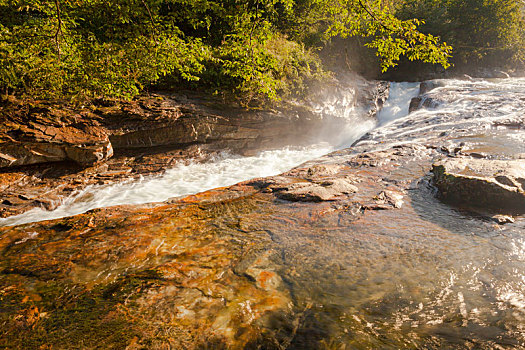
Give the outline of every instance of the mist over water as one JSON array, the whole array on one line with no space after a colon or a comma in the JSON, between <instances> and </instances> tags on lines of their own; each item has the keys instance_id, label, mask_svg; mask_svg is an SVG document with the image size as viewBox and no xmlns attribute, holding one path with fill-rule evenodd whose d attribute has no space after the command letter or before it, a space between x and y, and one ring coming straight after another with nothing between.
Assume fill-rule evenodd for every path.
<instances>
[{"instance_id":1,"label":"mist over water","mask_svg":"<svg viewBox=\"0 0 525 350\"><path fill-rule=\"evenodd\" d=\"M348 121L344 130L332 137L330 143L325 142L303 147L289 147L261 152L255 156L245 157L224 153L205 163L193 162L182 162L159 176L153 176L116 184L90 186L66 198L56 209L49 211L42 208L36 208L19 215L0 219L0 225L8 226L66 217L83 213L92 209L127 204L140 204L165 201L170 198L188 195L219 187L229 186L253 178L277 175L303 163L339 149L348 147L363 135L379 125L407 115L410 99L417 94L419 83L392 83L390 97L384 108L377 116L377 120L358 114L351 105L352 99L344 97L328 99L319 109L327 113L332 113Z\"/></svg>"},{"instance_id":2,"label":"mist over water","mask_svg":"<svg viewBox=\"0 0 525 350\"><path fill-rule=\"evenodd\" d=\"M432 163L416 161L411 165L401 163L385 179L397 184L406 183L405 206L390 210L370 210L356 220L326 221L316 216L300 218L297 205L275 205L277 218L265 222L270 212L255 217L271 235L271 241L264 243L277 275L281 276L292 296L292 307L299 314L290 349L525 349L525 217L515 217L515 222L500 226L487 218L455 208L438 200L428 176ZM10 225L78 214L93 208L120 204L153 202L228 185L251 178L276 174L353 142L365 133L370 133L358 143L373 151L398 144L432 145L465 142L465 149L487 154L489 159L522 159L525 154L525 133L521 125L512 122L522 120L525 107L525 78L487 81L445 80L427 95L440 102L407 115L409 102L418 92L418 84L400 83L392 85L390 97L375 121L357 119L353 113L347 113L348 127L329 143L267 151L250 158L224 154L206 163L180 163L162 175L109 186L93 186L69 198L53 212L37 209L16 217L2 219L0 223ZM288 218L297 219L297 224L290 224ZM227 218L238 217L234 210Z\"/></svg>"}]
</instances>

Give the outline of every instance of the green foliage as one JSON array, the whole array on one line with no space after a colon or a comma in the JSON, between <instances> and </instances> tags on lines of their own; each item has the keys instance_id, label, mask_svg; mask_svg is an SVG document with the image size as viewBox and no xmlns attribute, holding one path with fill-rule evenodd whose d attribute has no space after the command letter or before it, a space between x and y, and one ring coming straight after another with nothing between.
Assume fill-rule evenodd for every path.
<instances>
[{"instance_id":1,"label":"green foliage","mask_svg":"<svg viewBox=\"0 0 525 350\"><path fill-rule=\"evenodd\" d=\"M132 2L71 1L49 2L45 1L11 1L1 4L0 45L0 84L4 89L19 90L34 96L50 97L78 95L131 97L137 94L144 86L154 83L164 76L174 74L180 79L197 80L204 67L201 63L209 57L209 51L199 38L186 38L176 27L165 25L161 29L148 14L147 8L139 6L140 1L131 7Z\"/></svg>"},{"instance_id":2,"label":"green foliage","mask_svg":"<svg viewBox=\"0 0 525 350\"><path fill-rule=\"evenodd\" d=\"M432 33L439 36L454 47L454 64L473 66L484 65L503 66L509 64L525 63L525 29L524 6L523 2L519 0L447 0L443 1L433 0L403 0L398 4L397 15L401 18L419 18L425 21L421 28L425 32Z\"/></svg>"},{"instance_id":3,"label":"green foliage","mask_svg":"<svg viewBox=\"0 0 525 350\"><path fill-rule=\"evenodd\" d=\"M145 88L160 84L165 87L184 85L237 96L246 101L279 100L280 96L304 96L311 81L327 78L316 51L334 36L363 36L369 38L368 45L376 50L384 70L395 65L401 56L448 66L449 46L439 42L438 37L418 32L418 20L399 20L378 0L115 0L111 1L93 0L0 0L0 88L4 91L41 97L133 97Z\"/></svg>"},{"instance_id":4,"label":"green foliage","mask_svg":"<svg viewBox=\"0 0 525 350\"><path fill-rule=\"evenodd\" d=\"M367 46L375 49L380 59L383 73L390 67L394 67L402 56L406 56L410 61L419 60L424 62L441 64L445 68L449 67L448 59L452 48L445 43L440 43L439 38L430 34L424 34L418 31L418 25L423 23L417 19L400 20L391 13L389 7L383 6L383 0L376 0L365 2L361 0L340 0L339 6L329 6L326 11L336 18L330 25L327 31L328 35L353 36L359 35L370 38Z\"/></svg>"}]
</instances>

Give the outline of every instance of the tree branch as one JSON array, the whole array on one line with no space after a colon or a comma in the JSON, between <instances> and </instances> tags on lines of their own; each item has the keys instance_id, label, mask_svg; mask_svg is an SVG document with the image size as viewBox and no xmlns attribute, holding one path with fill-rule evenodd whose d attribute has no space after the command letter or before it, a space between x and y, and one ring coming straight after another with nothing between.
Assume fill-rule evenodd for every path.
<instances>
[{"instance_id":1,"label":"tree branch","mask_svg":"<svg viewBox=\"0 0 525 350\"><path fill-rule=\"evenodd\" d=\"M414 49L414 47L407 36L401 31L403 30L388 27L379 19L374 15L362 1L363 0L358 0L359 5L368 13L368 15L382 27L386 30L390 32L398 35L407 42L410 47L410 48Z\"/></svg>"},{"instance_id":2,"label":"tree branch","mask_svg":"<svg viewBox=\"0 0 525 350\"><path fill-rule=\"evenodd\" d=\"M158 44L157 38L156 37L155 22L152 14L150 9L145 0L141 0L149 15L151 23L152 35L153 40Z\"/></svg>"},{"instance_id":3,"label":"tree branch","mask_svg":"<svg viewBox=\"0 0 525 350\"><path fill-rule=\"evenodd\" d=\"M61 53L60 46L59 37L62 33L62 26L61 11L60 7L59 0L55 0L56 11L57 19L57 26L56 31L54 35L54 39L57 47L58 56L60 57Z\"/></svg>"},{"instance_id":4,"label":"tree branch","mask_svg":"<svg viewBox=\"0 0 525 350\"><path fill-rule=\"evenodd\" d=\"M370 17L385 29L388 31L392 32L396 32L393 29L388 27L371 12L368 8L362 1L363 0L358 0L359 5L367 12Z\"/></svg>"}]
</instances>

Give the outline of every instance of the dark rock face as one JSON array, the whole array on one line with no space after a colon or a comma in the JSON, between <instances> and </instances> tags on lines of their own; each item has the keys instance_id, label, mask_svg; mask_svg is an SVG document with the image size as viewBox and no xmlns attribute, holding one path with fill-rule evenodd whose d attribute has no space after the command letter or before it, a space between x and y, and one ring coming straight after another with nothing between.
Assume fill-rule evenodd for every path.
<instances>
[{"instance_id":1,"label":"dark rock face","mask_svg":"<svg viewBox=\"0 0 525 350\"><path fill-rule=\"evenodd\" d=\"M409 107L409 113L411 113L421 108L420 107L420 106L423 100L421 97L415 97L411 99Z\"/></svg>"},{"instance_id":2,"label":"dark rock face","mask_svg":"<svg viewBox=\"0 0 525 350\"><path fill-rule=\"evenodd\" d=\"M411 113L418 110L422 108L435 108L439 106L443 102L431 97L424 97L420 96L418 97L413 97L411 101L409 107L409 112Z\"/></svg>"},{"instance_id":3,"label":"dark rock face","mask_svg":"<svg viewBox=\"0 0 525 350\"><path fill-rule=\"evenodd\" d=\"M444 100L439 93L431 93L435 89L444 86L443 82L430 80L431 81L425 81L420 83L419 96L412 98L409 107L409 113L416 111L423 108L436 108L440 105L446 102L446 97Z\"/></svg>"},{"instance_id":4,"label":"dark rock face","mask_svg":"<svg viewBox=\"0 0 525 350\"><path fill-rule=\"evenodd\" d=\"M434 181L444 199L456 203L495 210L501 213L525 213L525 161L521 160L508 161L480 159L469 159L460 158L456 159L449 159L433 164Z\"/></svg>"},{"instance_id":5,"label":"dark rock face","mask_svg":"<svg viewBox=\"0 0 525 350\"><path fill-rule=\"evenodd\" d=\"M428 80L430 81L425 81L421 82L419 91L419 95L423 95L429 92L434 89L439 87L443 87L444 85L442 82L434 80Z\"/></svg>"}]
</instances>

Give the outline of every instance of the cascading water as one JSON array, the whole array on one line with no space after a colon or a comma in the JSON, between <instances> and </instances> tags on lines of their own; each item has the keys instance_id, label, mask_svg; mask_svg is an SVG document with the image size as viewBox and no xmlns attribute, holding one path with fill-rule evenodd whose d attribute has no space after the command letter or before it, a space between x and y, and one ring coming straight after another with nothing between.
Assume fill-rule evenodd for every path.
<instances>
[{"instance_id":1,"label":"cascading water","mask_svg":"<svg viewBox=\"0 0 525 350\"><path fill-rule=\"evenodd\" d=\"M388 100L385 103L382 109L378 115L378 124L381 126L408 115L409 113L409 104L412 98L418 94L419 90L419 83L412 83L404 82L402 83L392 83L392 86Z\"/></svg>"},{"instance_id":2,"label":"cascading water","mask_svg":"<svg viewBox=\"0 0 525 350\"><path fill-rule=\"evenodd\" d=\"M501 145L501 150L491 150L491 152L511 154L525 152L524 133L520 130L507 130L500 132L495 128L488 126L495 125L499 122L522 116L525 97L525 79L520 78L513 79L477 80L473 81L455 80L442 80L436 81L437 87L430 92L426 98L431 99L431 108L423 108L410 114L409 118L403 119L382 119L388 122L379 121L383 126L370 132L371 138L389 141L387 148L392 146L391 142L403 139L402 143L424 141L426 137L425 131L439 129L445 134L453 130L460 130L464 128L472 128L472 122L482 126L478 133L478 139L481 140L489 138L494 139ZM393 111L384 114L388 116L395 114L395 105ZM475 140L470 135L465 142L471 142ZM386 104L385 111L392 109Z\"/></svg>"},{"instance_id":3,"label":"cascading water","mask_svg":"<svg viewBox=\"0 0 525 350\"><path fill-rule=\"evenodd\" d=\"M229 204L200 210L196 225L184 227L181 241L173 232L176 213L169 212L163 230L156 226L162 210L152 219L137 213L130 234L124 233L126 227L87 229L88 235L74 227L61 232L61 225L47 225L12 229L7 240L6 261L24 252L24 258L3 271L6 277L34 288L35 280L43 284L54 282L48 276L63 278L84 283L104 275L104 279L117 278L123 269L126 276L140 276L136 271L158 272L167 277L166 289L157 284L139 299L154 318L158 309L165 308L170 322L183 313L199 323L202 314L173 310L179 301L179 290L196 289L200 281L217 278L222 293L223 280L215 274L188 273L190 284L179 283L179 272L209 270L211 258L231 264L229 252L237 249L245 254L235 266L248 272L233 275L248 280L255 272L278 278L266 280L290 296L285 313L256 324L271 329L265 336L279 336L269 344L296 349L445 349L525 349L525 218L517 216L502 226L484 213L473 213L439 201L429 180L434 161L444 158L523 160L525 156L525 139L523 113L525 106L525 78L488 81L441 80L426 96L433 103L405 117L410 99L418 92L417 84L393 84L391 97L378 117L379 128L364 123L347 138L349 142L368 131L352 150L336 152L316 162L345 167L345 175L356 176L358 191L343 200L318 204L275 201L273 195L265 194L234 206ZM65 216L94 207L123 203L152 201L223 185L252 177L276 173L334 149L335 145L325 144L302 148L288 148L244 158L225 155L206 164L179 165L162 176L120 185L92 188L67 200L55 213ZM213 299L230 310L241 303L243 315L259 317L248 302L209 297L199 289L187 297L200 309L202 300ZM402 192L403 204L381 210L360 206L383 198L390 189ZM32 270L35 259L46 252L48 258L42 268ZM28 221L45 219L51 213L35 211L35 218L19 217ZM69 265L58 265L54 259L60 253ZM91 268L92 251L102 256ZM164 238L174 234L176 244L165 244ZM243 242L261 242L251 250ZM179 266L193 265L195 270L179 270ZM37 233L50 228L50 236ZM186 237L186 231L199 238ZM227 328L236 335L238 328ZM120 247L135 253L120 252Z\"/></svg>"},{"instance_id":4,"label":"cascading water","mask_svg":"<svg viewBox=\"0 0 525 350\"><path fill-rule=\"evenodd\" d=\"M7 226L60 218L80 214L92 209L125 204L140 204L163 201L170 198L192 194L219 187L227 186L252 178L276 175L292 168L306 161L319 157L336 149L350 146L353 142L376 126L377 122L372 119L362 119L352 113L352 108L346 106L352 99L345 100L332 100L319 107L325 112L337 113L348 121L347 128L330 143L321 143L305 147L289 147L277 150L264 151L255 156L245 157L223 154L205 163L190 162L189 164L180 163L160 176L144 178L138 180L106 186L90 186L64 200L56 209L49 211L42 208L36 208L20 215L0 219L0 225ZM391 97L385 110L379 113L378 118L379 122L401 117L407 114L409 101L417 91L417 83L391 83Z\"/></svg>"}]
</instances>

